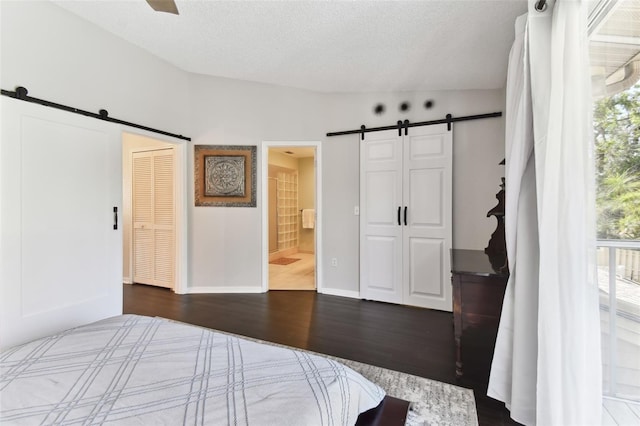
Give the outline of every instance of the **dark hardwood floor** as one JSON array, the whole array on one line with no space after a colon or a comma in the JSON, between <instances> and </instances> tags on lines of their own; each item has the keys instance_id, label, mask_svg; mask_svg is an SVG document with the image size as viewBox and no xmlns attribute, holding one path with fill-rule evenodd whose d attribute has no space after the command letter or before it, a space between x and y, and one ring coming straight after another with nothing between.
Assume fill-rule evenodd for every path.
<instances>
[{"instance_id":1,"label":"dark hardwood floor","mask_svg":"<svg viewBox=\"0 0 640 426\"><path fill-rule=\"evenodd\" d=\"M272 291L262 294L205 294L177 295L166 289L142 285L124 285L124 313L158 316L340 357L474 389L480 425L517 425L510 418L503 404L486 397L486 379L470 370L468 378L456 382L452 313L318 294L311 291Z\"/></svg>"}]
</instances>

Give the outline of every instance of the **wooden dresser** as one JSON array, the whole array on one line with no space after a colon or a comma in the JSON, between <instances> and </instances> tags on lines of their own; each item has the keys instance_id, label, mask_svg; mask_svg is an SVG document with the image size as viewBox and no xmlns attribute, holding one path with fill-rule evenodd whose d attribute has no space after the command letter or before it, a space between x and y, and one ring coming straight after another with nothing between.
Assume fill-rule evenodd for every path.
<instances>
[{"instance_id":1,"label":"wooden dresser","mask_svg":"<svg viewBox=\"0 0 640 426\"><path fill-rule=\"evenodd\" d=\"M451 249L451 256L453 298L454 328L456 347L456 374L458 378L464 377L475 381L488 382L489 375L505 289L509 273L497 271L493 268L488 255L482 250Z\"/></svg>"}]
</instances>

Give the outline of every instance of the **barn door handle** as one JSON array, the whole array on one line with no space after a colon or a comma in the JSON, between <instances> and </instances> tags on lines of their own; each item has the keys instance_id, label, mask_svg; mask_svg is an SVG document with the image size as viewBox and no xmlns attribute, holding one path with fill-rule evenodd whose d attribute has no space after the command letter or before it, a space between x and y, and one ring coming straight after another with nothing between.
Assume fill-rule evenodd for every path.
<instances>
[{"instance_id":1,"label":"barn door handle","mask_svg":"<svg viewBox=\"0 0 640 426\"><path fill-rule=\"evenodd\" d=\"M116 230L118 229L118 207L114 206L113 209L113 219L114 217L113 229Z\"/></svg>"},{"instance_id":2,"label":"barn door handle","mask_svg":"<svg viewBox=\"0 0 640 426\"><path fill-rule=\"evenodd\" d=\"M401 206L398 206L397 215L397 217L398 225L401 226Z\"/></svg>"},{"instance_id":3,"label":"barn door handle","mask_svg":"<svg viewBox=\"0 0 640 426\"><path fill-rule=\"evenodd\" d=\"M404 225L407 226L407 206L405 206L404 209Z\"/></svg>"}]
</instances>

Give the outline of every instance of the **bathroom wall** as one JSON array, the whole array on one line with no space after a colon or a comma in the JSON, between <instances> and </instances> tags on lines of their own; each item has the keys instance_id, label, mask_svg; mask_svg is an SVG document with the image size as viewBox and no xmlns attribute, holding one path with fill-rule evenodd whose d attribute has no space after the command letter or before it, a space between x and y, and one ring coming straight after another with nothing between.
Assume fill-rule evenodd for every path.
<instances>
[{"instance_id":1,"label":"bathroom wall","mask_svg":"<svg viewBox=\"0 0 640 426\"><path fill-rule=\"evenodd\" d=\"M293 254L298 252L299 234L298 229L299 225L300 213L298 205L298 175L296 171L290 170L291 171L283 170L278 172L277 177L277 209L278 231L278 252L284 254Z\"/></svg>"},{"instance_id":2,"label":"bathroom wall","mask_svg":"<svg viewBox=\"0 0 640 426\"><path fill-rule=\"evenodd\" d=\"M288 169L294 170L298 170L298 163L297 159L291 156L270 149L268 163L270 167L269 176L271 176L271 172L272 166L282 167Z\"/></svg>"},{"instance_id":3,"label":"bathroom wall","mask_svg":"<svg viewBox=\"0 0 640 426\"><path fill-rule=\"evenodd\" d=\"M298 159L298 176L299 174L298 185L299 209L315 209L315 161L313 157L307 157ZM300 217L299 228L299 252L315 253L315 229L306 229L302 227L302 220Z\"/></svg>"},{"instance_id":4,"label":"bathroom wall","mask_svg":"<svg viewBox=\"0 0 640 426\"><path fill-rule=\"evenodd\" d=\"M297 194L295 200L282 198L291 198L291 194L284 194L283 191L287 185L291 188L291 183L285 183L285 175L290 181L295 176L297 189L298 159L270 149L268 163L269 193L268 197L269 209L269 260L294 254L298 251L299 232L285 234L286 231L297 231L300 223L290 223L299 219ZM283 238L289 240L291 236L295 237L295 241L283 241Z\"/></svg>"}]
</instances>

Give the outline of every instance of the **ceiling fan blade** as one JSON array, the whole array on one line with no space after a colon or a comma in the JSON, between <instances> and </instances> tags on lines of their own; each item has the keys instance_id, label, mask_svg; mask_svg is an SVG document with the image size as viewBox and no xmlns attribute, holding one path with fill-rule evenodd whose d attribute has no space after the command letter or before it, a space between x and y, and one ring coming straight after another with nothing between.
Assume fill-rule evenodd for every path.
<instances>
[{"instance_id":1,"label":"ceiling fan blade","mask_svg":"<svg viewBox=\"0 0 640 426\"><path fill-rule=\"evenodd\" d=\"M146 0L149 5L156 11L170 13L178 15L179 13L176 5L174 0Z\"/></svg>"}]
</instances>

